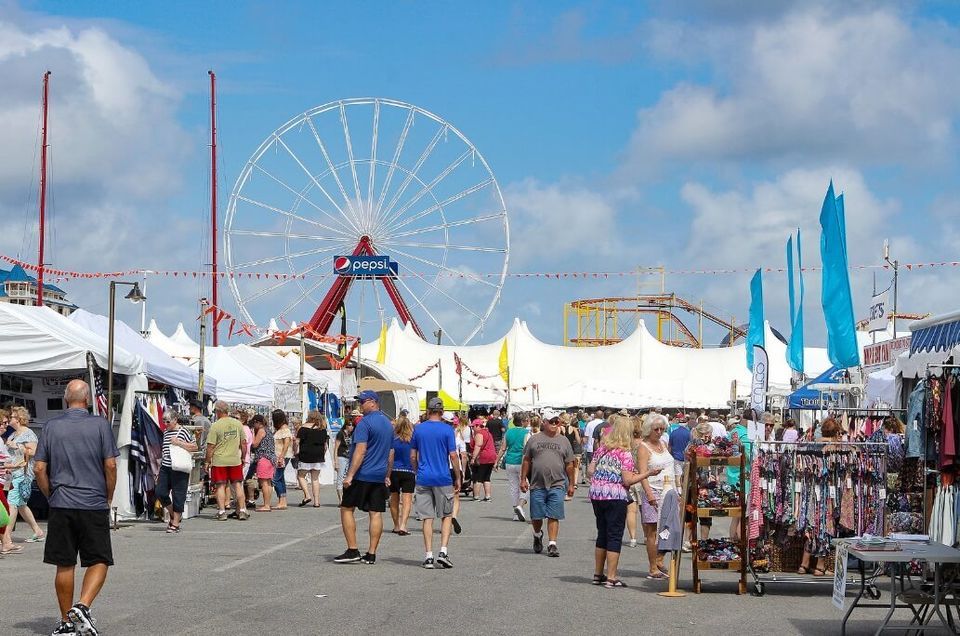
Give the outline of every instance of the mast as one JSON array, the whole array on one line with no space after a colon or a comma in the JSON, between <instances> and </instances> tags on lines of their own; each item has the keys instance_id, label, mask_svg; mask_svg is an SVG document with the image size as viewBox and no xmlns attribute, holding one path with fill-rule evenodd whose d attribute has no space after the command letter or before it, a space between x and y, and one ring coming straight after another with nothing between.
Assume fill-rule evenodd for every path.
<instances>
[{"instance_id":1,"label":"mast","mask_svg":"<svg viewBox=\"0 0 960 636\"><path fill-rule=\"evenodd\" d=\"M211 237L212 259L212 304L219 309L218 300L218 274L217 251L217 185L216 138L216 77L214 71L208 71L210 78L211 138L211 218L212 230ZM218 324L215 319L212 326L212 346L218 346Z\"/></svg>"},{"instance_id":2,"label":"mast","mask_svg":"<svg viewBox=\"0 0 960 636\"><path fill-rule=\"evenodd\" d=\"M37 284L37 306L43 306L43 289L45 234L45 206L47 179L47 151L48 145L47 141L48 129L48 93L50 71L46 71L43 77L42 106L42 130L39 203L39 238Z\"/></svg>"}]
</instances>

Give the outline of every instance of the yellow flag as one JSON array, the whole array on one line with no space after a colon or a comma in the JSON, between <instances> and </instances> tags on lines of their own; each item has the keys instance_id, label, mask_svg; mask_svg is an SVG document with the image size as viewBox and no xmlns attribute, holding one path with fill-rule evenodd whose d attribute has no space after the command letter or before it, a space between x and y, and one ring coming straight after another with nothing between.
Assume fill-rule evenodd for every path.
<instances>
[{"instance_id":1,"label":"yellow flag","mask_svg":"<svg viewBox=\"0 0 960 636\"><path fill-rule=\"evenodd\" d=\"M377 357L377 362L380 364L385 364L387 349L387 327L386 323L383 323L381 329Z\"/></svg>"},{"instance_id":2,"label":"yellow flag","mask_svg":"<svg viewBox=\"0 0 960 636\"><path fill-rule=\"evenodd\" d=\"M507 342L506 337L503 342L499 358L499 370L501 378L503 379L505 383L509 384L509 366Z\"/></svg>"}]
</instances>

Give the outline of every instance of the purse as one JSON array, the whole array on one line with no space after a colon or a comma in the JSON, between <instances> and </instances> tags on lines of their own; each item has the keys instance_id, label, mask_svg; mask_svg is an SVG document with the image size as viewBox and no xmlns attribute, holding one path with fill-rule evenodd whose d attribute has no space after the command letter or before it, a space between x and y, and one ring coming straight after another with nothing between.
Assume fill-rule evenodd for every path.
<instances>
[{"instance_id":1,"label":"purse","mask_svg":"<svg viewBox=\"0 0 960 636\"><path fill-rule=\"evenodd\" d=\"M185 473L190 473L194 466L193 458L191 453L182 447L171 445L170 448L171 467L173 471Z\"/></svg>"}]
</instances>

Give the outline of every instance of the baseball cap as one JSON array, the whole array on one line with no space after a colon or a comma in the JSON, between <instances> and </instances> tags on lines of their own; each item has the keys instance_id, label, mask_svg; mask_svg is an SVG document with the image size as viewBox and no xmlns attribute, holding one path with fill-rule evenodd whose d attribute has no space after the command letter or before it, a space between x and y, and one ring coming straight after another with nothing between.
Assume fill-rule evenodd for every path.
<instances>
[{"instance_id":1,"label":"baseball cap","mask_svg":"<svg viewBox=\"0 0 960 636\"><path fill-rule=\"evenodd\" d=\"M444 407L442 398L436 397L432 397L428 402L427 406L428 410L442 410Z\"/></svg>"},{"instance_id":2,"label":"baseball cap","mask_svg":"<svg viewBox=\"0 0 960 636\"><path fill-rule=\"evenodd\" d=\"M190 406L198 409L203 410L204 406L203 402L197 399L193 399L188 402Z\"/></svg>"},{"instance_id":3,"label":"baseball cap","mask_svg":"<svg viewBox=\"0 0 960 636\"><path fill-rule=\"evenodd\" d=\"M364 390L359 393L358 398L358 402L362 403L367 400L372 400L379 403L379 395L374 391L368 390Z\"/></svg>"},{"instance_id":4,"label":"baseball cap","mask_svg":"<svg viewBox=\"0 0 960 636\"><path fill-rule=\"evenodd\" d=\"M446 411L442 414L442 419L445 421L450 422L454 421L454 416L452 412ZM439 398L435 398L433 399L437 399Z\"/></svg>"}]
</instances>

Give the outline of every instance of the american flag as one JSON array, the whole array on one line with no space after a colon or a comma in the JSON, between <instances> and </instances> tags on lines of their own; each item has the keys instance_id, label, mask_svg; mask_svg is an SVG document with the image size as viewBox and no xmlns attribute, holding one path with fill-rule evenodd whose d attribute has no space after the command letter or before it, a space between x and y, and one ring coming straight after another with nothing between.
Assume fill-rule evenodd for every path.
<instances>
[{"instance_id":1,"label":"american flag","mask_svg":"<svg viewBox=\"0 0 960 636\"><path fill-rule=\"evenodd\" d=\"M104 391L104 380L105 372L97 368L94 374L94 380L95 384L94 391L94 400L97 413L109 421L112 419L108 414L108 409L107 398Z\"/></svg>"}]
</instances>

